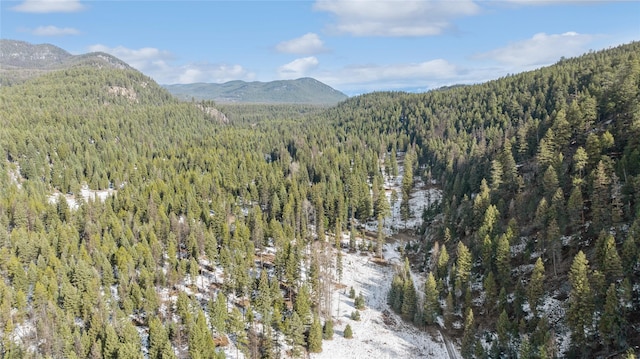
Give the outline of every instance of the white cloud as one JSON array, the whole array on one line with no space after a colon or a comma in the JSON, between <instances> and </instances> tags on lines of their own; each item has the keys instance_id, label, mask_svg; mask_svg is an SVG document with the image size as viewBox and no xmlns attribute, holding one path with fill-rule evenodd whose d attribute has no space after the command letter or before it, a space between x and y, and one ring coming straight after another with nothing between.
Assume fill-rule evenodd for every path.
<instances>
[{"instance_id":1,"label":"white cloud","mask_svg":"<svg viewBox=\"0 0 640 359\"><path fill-rule=\"evenodd\" d=\"M303 55L309 55L321 53L326 51L326 49L323 42L317 34L313 33L308 33L300 37L279 43L276 47L277 51L285 53L289 53Z\"/></svg>"},{"instance_id":2,"label":"white cloud","mask_svg":"<svg viewBox=\"0 0 640 359\"><path fill-rule=\"evenodd\" d=\"M59 36L72 35L76 35L80 33L77 29L68 27L62 28L51 26L41 26L29 31L34 35L41 36Z\"/></svg>"},{"instance_id":3,"label":"white cloud","mask_svg":"<svg viewBox=\"0 0 640 359\"><path fill-rule=\"evenodd\" d=\"M137 49L131 49L121 46L111 48L100 44L89 46L89 51L94 52L105 52L117 57L137 69L144 72L144 71L154 67L162 67L166 60L172 59L171 52L160 50L156 48L148 47Z\"/></svg>"},{"instance_id":4,"label":"white cloud","mask_svg":"<svg viewBox=\"0 0 640 359\"><path fill-rule=\"evenodd\" d=\"M38 13L72 12L82 11L84 7L79 0L25 0L24 2L12 8L13 10L21 12Z\"/></svg>"},{"instance_id":5,"label":"white cloud","mask_svg":"<svg viewBox=\"0 0 640 359\"><path fill-rule=\"evenodd\" d=\"M133 67L151 77L157 82L161 84L169 84L203 82L213 82L218 83L241 79L246 80L253 80L255 75L239 65L216 64L206 63L191 63L179 65L172 64L173 60L173 56L169 51L161 50L156 48L148 47L137 49L131 49L121 46L111 48L100 44L89 46L89 51L96 51L105 52L117 57Z\"/></svg>"},{"instance_id":6,"label":"white cloud","mask_svg":"<svg viewBox=\"0 0 640 359\"><path fill-rule=\"evenodd\" d=\"M494 60L506 65L519 67L521 71L533 66L549 65L557 61L562 57L571 57L580 55L587 51L586 45L593 40L594 36L572 32L568 32L561 34L550 34L541 33L535 34L532 38L525 40L511 43L504 47L473 56L477 59L487 59Z\"/></svg>"},{"instance_id":7,"label":"white cloud","mask_svg":"<svg viewBox=\"0 0 640 359\"><path fill-rule=\"evenodd\" d=\"M414 36L428 36L440 34L452 27L452 20L459 17L474 15L479 12L480 8L473 0L461 0L453 1L431 0L418 1L406 0L317 0L313 7L317 10L332 13L336 18L336 23L331 26L333 30L358 36L386 36L391 37Z\"/></svg>"},{"instance_id":8,"label":"white cloud","mask_svg":"<svg viewBox=\"0 0 640 359\"><path fill-rule=\"evenodd\" d=\"M346 67L337 71L327 72L316 75L319 80L344 91L367 91L385 89L430 88L438 87L455 81L460 75L459 68L443 59L436 59L419 63L394 64L386 65L362 65Z\"/></svg>"},{"instance_id":9,"label":"white cloud","mask_svg":"<svg viewBox=\"0 0 640 359\"><path fill-rule=\"evenodd\" d=\"M311 57L299 58L278 68L278 73L281 79L295 79L303 77L308 76L309 71L317 67L319 63L318 59L312 56Z\"/></svg>"},{"instance_id":10,"label":"white cloud","mask_svg":"<svg viewBox=\"0 0 640 359\"><path fill-rule=\"evenodd\" d=\"M179 75L176 83L186 83L207 82L222 83L239 79L252 80L254 76L253 74L247 72L242 66L238 65L210 64L208 63L202 63L198 64L190 64L182 66L178 68Z\"/></svg>"}]
</instances>

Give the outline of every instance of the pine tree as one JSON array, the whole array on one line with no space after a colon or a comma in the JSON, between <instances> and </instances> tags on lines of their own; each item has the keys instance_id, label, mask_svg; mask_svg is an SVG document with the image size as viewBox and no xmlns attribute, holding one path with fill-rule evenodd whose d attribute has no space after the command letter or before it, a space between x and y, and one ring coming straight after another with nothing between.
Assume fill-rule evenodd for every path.
<instances>
[{"instance_id":1,"label":"pine tree","mask_svg":"<svg viewBox=\"0 0 640 359\"><path fill-rule=\"evenodd\" d=\"M315 315L312 324L309 330L308 349L310 353L320 353L322 350L322 339L323 335L322 328L319 318Z\"/></svg>"},{"instance_id":2,"label":"pine tree","mask_svg":"<svg viewBox=\"0 0 640 359\"><path fill-rule=\"evenodd\" d=\"M546 239L548 250L550 253L553 265L554 275L557 278L557 264L560 260L561 241L560 236L560 231L559 227L555 218L553 218L549 221L546 235Z\"/></svg>"},{"instance_id":3,"label":"pine tree","mask_svg":"<svg viewBox=\"0 0 640 359\"><path fill-rule=\"evenodd\" d=\"M409 321L413 320L416 313L417 307L417 297L415 287L413 281L409 275L404 281L403 288L401 311L402 316L405 320Z\"/></svg>"},{"instance_id":4,"label":"pine tree","mask_svg":"<svg viewBox=\"0 0 640 359\"><path fill-rule=\"evenodd\" d=\"M595 230L599 230L608 226L611 221L611 215L610 186L611 180L608 174L612 172L607 167L603 161L599 161L597 166L592 173L593 180L592 184L591 207L592 219Z\"/></svg>"},{"instance_id":5,"label":"pine tree","mask_svg":"<svg viewBox=\"0 0 640 359\"><path fill-rule=\"evenodd\" d=\"M365 299L361 291L358 296L354 299L354 307L357 309L361 310L365 308Z\"/></svg>"},{"instance_id":6,"label":"pine tree","mask_svg":"<svg viewBox=\"0 0 640 359\"><path fill-rule=\"evenodd\" d=\"M502 183L503 175L503 168L502 163L497 160L493 160L491 163L491 188L493 192L497 191Z\"/></svg>"},{"instance_id":7,"label":"pine tree","mask_svg":"<svg viewBox=\"0 0 640 359\"><path fill-rule=\"evenodd\" d=\"M518 358L523 359L531 359L532 357L532 349L528 338L525 334L521 339L520 350L519 348Z\"/></svg>"},{"instance_id":8,"label":"pine tree","mask_svg":"<svg viewBox=\"0 0 640 359\"><path fill-rule=\"evenodd\" d=\"M401 311L403 301L404 283L402 278L399 274L395 274L392 280L391 287L388 294L387 301L388 303L394 311L399 312Z\"/></svg>"},{"instance_id":9,"label":"pine tree","mask_svg":"<svg viewBox=\"0 0 640 359\"><path fill-rule=\"evenodd\" d=\"M498 240L496 251L496 265L499 281L501 285L506 286L510 283L511 270L510 257L510 248L508 239L506 235L501 235Z\"/></svg>"},{"instance_id":10,"label":"pine tree","mask_svg":"<svg viewBox=\"0 0 640 359\"><path fill-rule=\"evenodd\" d=\"M158 318L152 316L149 321L149 359L167 359L175 357L172 350L168 335L164 327Z\"/></svg>"},{"instance_id":11,"label":"pine tree","mask_svg":"<svg viewBox=\"0 0 640 359\"><path fill-rule=\"evenodd\" d=\"M485 309L487 314L490 315L492 314L496 304L497 296L497 285L492 271L490 271L483 281L483 286L485 293Z\"/></svg>"},{"instance_id":12,"label":"pine tree","mask_svg":"<svg viewBox=\"0 0 640 359\"><path fill-rule=\"evenodd\" d=\"M617 290L615 284L611 283L606 293L606 298L603 313L598 328L604 345L607 349L613 344L615 348L619 342L621 334L621 327L620 306L617 294Z\"/></svg>"},{"instance_id":13,"label":"pine tree","mask_svg":"<svg viewBox=\"0 0 640 359\"><path fill-rule=\"evenodd\" d=\"M538 257L533 270L527 291L528 299L530 307L535 317L537 314L537 306L541 297L544 292L545 271L544 266L542 259Z\"/></svg>"},{"instance_id":14,"label":"pine tree","mask_svg":"<svg viewBox=\"0 0 640 359\"><path fill-rule=\"evenodd\" d=\"M424 291L425 295L424 300L423 314L427 325L430 325L434 323L439 312L439 305L438 301L439 295L436 282L433 273L429 272L426 279Z\"/></svg>"},{"instance_id":15,"label":"pine tree","mask_svg":"<svg viewBox=\"0 0 640 359\"><path fill-rule=\"evenodd\" d=\"M234 307L229 315L228 324L228 328L229 332L235 336L236 346L236 356L238 356L238 350L246 353L248 346L248 341L247 334L245 328L245 323L242 314L238 308Z\"/></svg>"},{"instance_id":16,"label":"pine tree","mask_svg":"<svg viewBox=\"0 0 640 359\"><path fill-rule=\"evenodd\" d=\"M473 310L471 308L467 308L465 315L465 319L464 330L461 347L461 354L466 358L470 358L473 350L473 345L475 338L475 327Z\"/></svg>"},{"instance_id":17,"label":"pine tree","mask_svg":"<svg viewBox=\"0 0 640 359\"><path fill-rule=\"evenodd\" d=\"M294 311L290 318L287 319L288 323L285 324L288 341L292 348L292 355L297 358L301 353L301 348L305 346L304 328L304 324L299 316L297 312Z\"/></svg>"},{"instance_id":18,"label":"pine tree","mask_svg":"<svg viewBox=\"0 0 640 359\"><path fill-rule=\"evenodd\" d=\"M454 310L453 297L451 291L449 291L445 300L444 316L445 326L447 328L452 328L454 317Z\"/></svg>"},{"instance_id":19,"label":"pine tree","mask_svg":"<svg viewBox=\"0 0 640 359\"><path fill-rule=\"evenodd\" d=\"M509 332L510 322L506 310L503 310L499 316L497 321L496 330L498 337L498 342L499 346L502 350L506 350L508 346L509 338Z\"/></svg>"},{"instance_id":20,"label":"pine tree","mask_svg":"<svg viewBox=\"0 0 640 359\"><path fill-rule=\"evenodd\" d=\"M220 333L227 333L227 322L228 318L227 303L226 298L222 292L223 291L219 291L215 299L209 302L209 314L210 322L212 329Z\"/></svg>"},{"instance_id":21,"label":"pine tree","mask_svg":"<svg viewBox=\"0 0 640 359\"><path fill-rule=\"evenodd\" d=\"M384 219L382 215L378 215L377 229L376 250L376 255L380 258L382 258L383 249L384 247L385 237L383 223L384 225Z\"/></svg>"},{"instance_id":22,"label":"pine tree","mask_svg":"<svg viewBox=\"0 0 640 359\"><path fill-rule=\"evenodd\" d=\"M301 286L299 290L294 304L295 312L297 313L303 324L307 325L311 324L312 319L311 314L311 302L308 285L306 283Z\"/></svg>"},{"instance_id":23,"label":"pine tree","mask_svg":"<svg viewBox=\"0 0 640 359\"><path fill-rule=\"evenodd\" d=\"M263 317L267 317L272 307L271 292L270 284L266 270L262 270L260 274L257 291L253 305L256 309Z\"/></svg>"},{"instance_id":24,"label":"pine tree","mask_svg":"<svg viewBox=\"0 0 640 359\"><path fill-rule=\"evenodd\" d=\"M437 276L440 278L445 278L445 277L447 273L447 268L449 264L449 256L447 252L446 246L443 244L441 248L437 263Z\"/></svg>"},{"instance_id":25,"label":"pine tree","mask_svg":"<svg viewBox=\"0 0 640 359\"><path fill-rule=\"evenodd\" d=\"M203 312L200 310L196 318L196 322L190 325L189 332L189 347L188 351L191 358L208 358L211 348L215 346L207 326L206 320Z\"/></svg>"},{"instance_id":26,"label":"pine tree","mask_svg":"<svg viewBox=\"0 0 640 359\"><path fill-rule=\"evenodd\" d=\"M334 333L333 326L333 322L331 319L327 319L324 324L322 338L325 340L332 340L333 338Z\"/></svg>"},{"instance_id":27,"label":"pine tree","mask_svg":"<svg viewBox=\"0 0 640 359\"><path fill-rule=\"evenodd\" d=\"M608 282L611 282L618 279L622 276L622 267L621 260L618 254L616 247L615 239L612 234L607 234L604 240L602 251L603 251L601 258L600 268Z\"/></svg>"},{"instance_id":28,"label":"pine tree","mask_svg":"<svg viewBox=\"0 0 640 359\"><path fill-rule=\"evenodd\" d=\"M583 211L584 203L581 190L579 186L574 186L570 194L567 204L567 210L569 217L569 221L571 228L577 228L583 224Z\"/></svg>"},{"instance_id":29,"label":"pine tree","mask_svg":"<svg viewBox=\"0 0 640 359\"><path fill-rule=\"evenodd\" d=\"M353 337L353 332L351 326L348 324L347 324L344 330L344 338L347 339L352 339Z\"/></svg>"},{"instance_id":30,"label":"pine tree","mask_svg":"<svg viewBox=\"0 0 640 359\"><path fill-rule=\"evenodd\" d=\"M588 342L588 332L592 326L593 304L593 296L587 274L589 270L587 259L583 252L579 251L575 257L570 269L569 278L571 286L571 290L569 298L569 308L567 314L567 322L571 330L572 344L577 348L583 348L583 354Z\"/></svg>"},{"instance_id":31,"label":"pine tree","mask_svg":"<svg viewBox=\"0 0 640 359\"><path fill-rule=\"evenodd\" d=\"M457 249L457 254L456 269L457 267L456 276L456 280L459 280L460 284L464 287L468 283L471 271L472 261L471 254L466 246L462 242L458 242Z\"/></svg>"},{"instance_id":32,"label":"pine tree","mask_svg":"<svg viewBox=\"0 0 640 359\"><path fill-rule=\"evenodd\" d=\"M557 174L555 170L552 166L549 166L545 172L543 176L542 184L543 186L543 193L549 202L550 201L557 189L559 184Z\"/></svg>"}]
</instances>

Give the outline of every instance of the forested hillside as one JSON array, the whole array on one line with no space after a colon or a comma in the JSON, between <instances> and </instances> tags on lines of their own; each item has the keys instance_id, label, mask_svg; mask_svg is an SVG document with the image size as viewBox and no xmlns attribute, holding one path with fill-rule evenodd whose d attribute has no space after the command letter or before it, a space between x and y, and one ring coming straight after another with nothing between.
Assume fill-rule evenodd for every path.
<instances>
[{"instance_id":1,"label":"forested hillside","mask_svg":"<svg viewBox=\"0 0 640 359\"><path fill-rule=\"evenodd\" d=\"M397 201L404 224L413 216L423 216L423 227L406 232L399 253L408 259L391 284L388 306L421 328L440 326L448 336L458 340L464 357L632 357L640 337L640 48L639 42L562 61L551 67L482 84L444 89L421 94L376 93L355 97L325 111L312 106L227 106L225 121L213 115L207 102L180 102L146 76L135 71L82 64L0 88L0 274L0 351L3 357L132 358L299 357L322 350L322 342L334 336L334 322L347 337L345 318L334 318L330 296L340 288L343 255L366 255L384 267L384 223ZM443 190L443 200L414 214L409 202L418 181ZM109 196L82 201L81 192L109 190ZM398 194L385 185L396 176L403 176ZM377 222L377 232L369 239L364 222ZM367 301L353 293L354 306Z\"/></svg>"},{"instance_id":2,"label":"forested hillside","mask_svg":"<svg viewBox=\"0 0 640 359\"><path fill-rule=\"evenodd\" d=\"M382 93L354 98L327 114L347 130L368 136L403 133L418 150L418 162L425 167L424 176L437 180L446 193L441 207L424 215L433 220L430 234L412 255L417 269L434 274L440 305L424 309L443 316L462 338L463 356L490 357L606 356L639 345L640 266L638 262L640 225L640 43L633 44L562 61L552 67L508 77L480 85L460 87L416 95ZM424 319L404 311L401 292L395 307L411 319Z\"/></svg>"},{"instance_id":3,"label":"forested hillside","mask_svg":"<svg viewBox=\"0 0 640 359\"><path fill-rule=\"evenodd\" d=\"M190 100L211 100L221 103L250 103L273 104L297 104L334 105L346 99L346 95L317 80L310 78L301 78L293 80L281 80L266 82L253 81L249 82L236 80L224 83L203 83L163 85L166 89L179 99Z\"/></svg>"}]
</instances>

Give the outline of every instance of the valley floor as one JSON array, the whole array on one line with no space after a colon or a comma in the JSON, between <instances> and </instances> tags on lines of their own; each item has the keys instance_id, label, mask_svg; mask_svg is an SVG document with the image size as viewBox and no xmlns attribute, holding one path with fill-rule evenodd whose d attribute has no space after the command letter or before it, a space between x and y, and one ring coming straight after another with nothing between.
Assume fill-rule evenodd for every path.
<instances>
[{"instance_id":1,"label":"valley floor","mask_svg":"<svg viewBox=\"0 0 640 359\"><path fill-rule=\"evenodd\" d=\"M450 357L444 339L436 327L422 329L403 321L400 316L392 312L387 302L387 296L394 272L394 266L402 264L402 259L395 249L396 243L386 243L384 254L387 263L376 263L371 255L344 252L344 275L338 289L333 294L334 329L335 333L333 340L323 341L323 353L310 355L313 359L336 358L441 358L458 357L455 348L449 348L455 352ZM356 293L362 293L366 300L366 308L360 312L361 321L350 320L350 314L355 311L354 300L349 298L349 291L352 286ZM354 334L352 339L344 339L343 334L346 324L351 325Z\"/></svg>"}]
</instances>

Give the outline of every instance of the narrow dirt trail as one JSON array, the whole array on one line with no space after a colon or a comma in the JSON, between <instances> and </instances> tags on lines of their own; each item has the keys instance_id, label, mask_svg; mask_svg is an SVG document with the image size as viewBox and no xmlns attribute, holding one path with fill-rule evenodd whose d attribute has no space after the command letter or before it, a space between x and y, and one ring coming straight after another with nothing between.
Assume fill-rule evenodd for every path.
<instances>
[{"instance_id":1,"label":"narrow dirt trail","mask_svg":"<svg viewBox=\"0 0 640 359\"><path fill-rule=\"evenodd\" d=\"M453 345L448 337L440 330L439 331L444 341L446 349L448 353L449 359L459 359L459 357L454 345Z\"/></svg>"}]
</instances>

